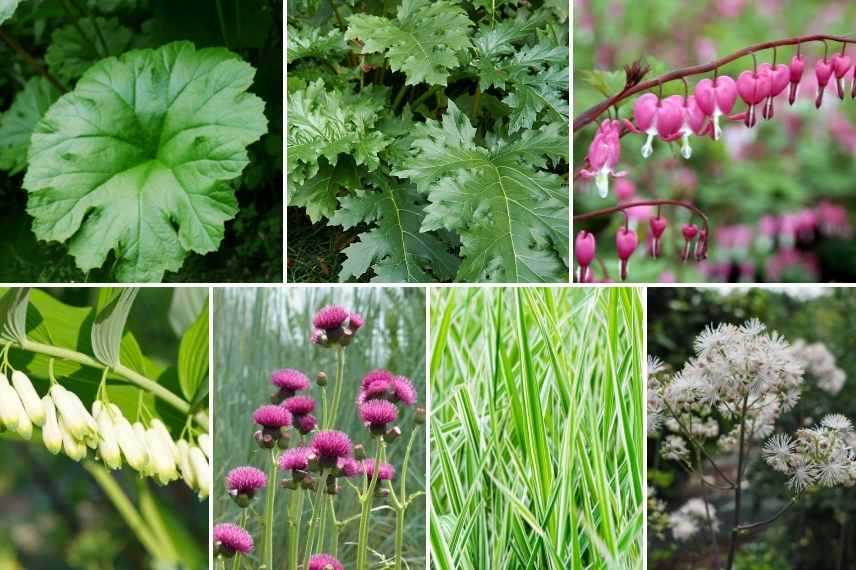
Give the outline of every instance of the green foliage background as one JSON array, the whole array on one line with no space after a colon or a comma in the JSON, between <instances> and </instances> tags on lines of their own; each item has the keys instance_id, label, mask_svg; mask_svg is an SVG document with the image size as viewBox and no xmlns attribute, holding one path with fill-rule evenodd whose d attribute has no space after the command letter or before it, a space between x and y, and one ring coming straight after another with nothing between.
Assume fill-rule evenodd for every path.
<instances>
[{"instance_id":1,"label":"green foliage background","mask_svg":"<svg viewBox=\"0 0 856 570\"><path fill-rule=\"evenodd\" d=\"M776 423L777 431L794 431L810 418L816 423L826 413L841 413L856 419L856 354L853 350L853 339L856 335L856 290L849 288L825 288L811 287L787 290L756 288L727 291L710 288L648 288L648 353L658 357L674 369L679 369L692 353L692 339L710 323L725 322L740 323L756 317L791 341L801 338L808 342L821 341L835 355L838 366L846 372L848 379L840 393L834 397L815 387L811 378L807 378L800 404ZM824 568L855 569L856 562L856 490L845 489L820 489L802 498L790 512L763 532L748 539L741 548L742 568L746 570L763 570L769 567L797 570ZM780 508L787 496L784 478L758 461L749 467L748 498L743 516L746 521L763 520ZM656 484L658 496L667 500L675 510L690 496L682 492L686 473L674 464L660 459L653 440L649 439L649 484ZM693 557L708 550L706 540L696 547L667 550L655 540L649 551L649 561L655 569L699 568ZM731 517L730 512L715 501L720 517Z\"/></svg>"},{"instance_id":2,"label":"green foliage background","mask_svg":"<svg viewBox=\"0 0 856 570\"><path fill-rule=\"evenodd\" d=\"M425 401L425 296L422 288L358 288L336 289L312 288L242 288L238 289L218 289L215 294L214 343L214 490L214 522L236 522L241 511L222 490L226 473L236 466L251 465L265 469L265 456L252 439L256 427L250 415L256 408L268 402L273 390L269 382L270 372L282 368L297 368L313 378L318 371L325 371L331 381L335 376L335 351L309 344L312 315L327 304L340 304L360 313L366 321L347 350L338 429L347 432L355 443L370 444L370 439L353 406L361 377L372 369L385 368L411 379L423 406ZM412 570L425 566L425 496L414 501L407 513L404 550L405 562ZM376 551L388 556L393 552L394 518L392 510L377 510L371 519L369 562L371 567L377 564ZM425 488L426 440L417 435L411 456L408 480L408 494ZM284 560L287 546L287 523L286 510L291 491L279 489L277 496L274 558ZM401 425L404 435L387 447L387 456L399 472L408 437L413 425L411 409L402 415ZM358 520L344 528L340 541L340 558L347 568L354 568ZM359 513L354 493L346 483L336 505L336 518L342 520ZM259 521L251 520L248 527L260 549L261 535ZM261 517L263 495L256 499L256 514ZM310 393L318 399L320 392L314 383ZM304 527L309 514L303 516Z\"/></svg>"},{"instance_id":3,"label":"green foliage background","mask_svg":"<svg viewBox=\"0 0 856 570\"><path fill-rule=\"evenodd\" d=\"M778 214L815 206L823 198L846 206L852 215L856 206L856 189L852 183L856 170L852 147L844 147L831 132L830 121L856 126L856 102L848 97L841 103L829 90L819 111L806 99L791 109L786 102L777 102L776 116L743 134L757 137L740 159L731 158L724 143L692 136L693 156L689 161L679 157L679 143L654 142L654 155L646 160L639 155L644 136L630 134L622 139L622 154L618 169L627 170L637 189L636 198L667 198L691 200L711 217L713 228L734 224L755 224L762 214ZM575 7L573 116L621 89L624 83L623 66L640 59L652 67L646 80L680 67L705 63L753 44L807 34L852 35L856 25L856 5L846 0L789 0L749 1L703 0L680 3L680 10L671 0L642 0L636 1L586 0ZM689 219L687 212L665 207L662 212L669 220L662 260L649 259L641 246L631 261L631 280L641 282L656 282L665 272L683 282L705 281L695 264L681 265L678 259L682 238L678 228ZM856 249L852 240L823 239L807 248L819 257L821 268L820 281L853 281ZM617 215L574 227L576 232L585 227L598 233L598 253L612 273L615 265L614 235L623 218ZM613 190L605 201L596 196L593 183L580 180L574 187L574 214L578 214L618 203ZM582 166L596 127L589 125L574 136L574 171ZM721 71L735 77L753 64L750 56L723 67ZM754 281L761 281L768 256L755 252L745 258L758 266ZM796 268L784 274L782 281L814 281L810 274ZM805 68L803 92L810 93L815 70L812 63ZM822 43L804 46L810 60L823 55ZM663 95L684 94L681 81L665 85ZM778 52L778 62L789 62L795 49L785 47ZM622 103L621 117L631 117L634 96ZM759 53L758 62L772 61L772 52ZM640 244L649 232L646 221L640 231ZM690 90L704 76L689 77ZM713 240L710 255L716 260L718 244ZM685 182L695 174L698 187ZM745 106L739 99L734 112L742 111ZM841 48L839 44L829 44L830 53ZM848 53L853 58L856 52L851 44Z\"/></svg>"}]
</instances>

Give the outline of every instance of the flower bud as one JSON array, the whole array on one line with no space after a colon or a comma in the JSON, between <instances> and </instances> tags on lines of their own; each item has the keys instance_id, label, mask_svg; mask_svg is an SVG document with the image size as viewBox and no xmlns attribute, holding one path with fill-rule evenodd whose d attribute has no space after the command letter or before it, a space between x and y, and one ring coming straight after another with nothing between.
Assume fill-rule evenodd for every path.
<instances>
[{"instance_id":1,"label":"flower bud","mask_svg":"<svg viewBox=\"0 0 856 570\"><path fill-rule=\"evenodd\" d=\"M56 412L53 401L48 394L42 399L45 416L45 420L42 426L42 435L44 444L50 453L57 455L62 448L63 443L62 434L59 428Z\"/></svg>"},{"instance_id":2,"label":"flower bud","mask_svg":"<svg viewBox=\"0 0 856 570\"><path fill-rule=\"evenodd\" d=\"M363 444L358 444L353 447L353 452L354 458L361 461L366 459L366 453L365 448Z\"/></svg>"},{"instance_id":3,"label":"flower bud","mask_svg":"<svg viewBox=\"0 0 856 570\"><path fill-rule=\"evenodd\" d=\"M20 413L18 407L22 407L19 397L9 383L7 378L4 374L0 373L0 421L8 430L16 430L18 425Z\"/></svg>"},{"instance_id":4,"label":"flower bud","mask_svg":"<svg viewBox=\"0 0 856 570\"><path fill-rule=\"evenodd\" d=\"M68 457L75 461L79 461L86 457L87 453L87 449L82 440L77 439L64 423L62 417L59 418L59 428L62 434L63 450Z\"/></svg>"},{"instance_id":5,"label":"flower bud","mask_svg":"<svg viewBox=\"0 0 856 570\"><path fill-rule=\"evenodd\" d=\"M384 439L387 443L391 443L396 439L401 436L402 432L399 426L395 426L390 429L383 435Z\"/></svg>"},{"instance_id":6,"label":"flower bud","mask_svg":"<svg viewBox=\"0 0 856 570\"><path fill-rule=\"evenodd\" d=\"M41 427L45 420L45 414L43 405L41 399L32 384L29 378L22 372L17 370L12 373L11 381L14 388L17 392L25 409L31 421L36 425Z\"/></svg>"},{"instance_id":7,"label":"flower bud","mask_svg":"<svg viewBox=\"0 0 856 570\"><path fill-rule=\"evenodd\" d=\"M198 444L205 454L209 462L213 459L212 448L212 442L209 434L203 434L198 437Z\"/></svg>"},{"instance_id":8,"label":"flower bud","mask_svg":"<svg viewBox=\"0 0 856 570\"><path fill-rule=\"evenodd\" d=\"M145 441L141 439L129 422L124 416L121 411L115 404L111 404L110 408L113 418L116 435L118 444L125 459L129 466L138 471L142 471L145 466L148 462L148 456L145 445Z\"/></svg>"},{"instance_id":9,"label":"flower bud","mask_svg":"<svg viewBox=\"0 0 856 570\"><path fill-rule=\"evenodd\" d=\"M121 453L112 419L109 413L99 405L97 416L97 420L99 436L98 453L106 466L111 469L117 469L122 466ZM93 406L93 412L97 408ZM100 404L100 402L95 403Z\"/></svg>"},{"instance_id":10,"label":"flower bud","mask_svg":"<svg viewBox=\"0 0 856 570\"><path fill-rule=\"evenodd\" d=\"M146 442L149 453L152 474L162 485L178 478L176 461L170 445L167 444L160 430L153 426L145 431Z\"/></svg>"},{"instance_id":11,"label":"flower bud","mask_svg":"<svg viewBox=\"0 0 856 570\"><path fill-rule=\"evenodd\" d=\"M327 384L327 376L325 372L321 371L320 370L316 376L316 381L317 385L321 387L325 387Z\"/></svg>"},{"instance_id":12,"label":"flower bud","mask_svg":"<svg viewBox=\"0 0 856 570\"><path fill-rule=\"evenodd\" d=\"M286 489L293 490L297 490L299 483L299 481L292 479L283 479L281 482L281 486Z\"/></svg>"},{"instance_id":13,"label":"flower bud","mask_svg":"<svg viewBox=\"0 0 856 570\"><path fill-rule=\"evenodd\" d=\"M418 425L424 425L426 418L426 412L425 407L417 406L414 411L414 422Z\"/></svg>"}]
</instances>

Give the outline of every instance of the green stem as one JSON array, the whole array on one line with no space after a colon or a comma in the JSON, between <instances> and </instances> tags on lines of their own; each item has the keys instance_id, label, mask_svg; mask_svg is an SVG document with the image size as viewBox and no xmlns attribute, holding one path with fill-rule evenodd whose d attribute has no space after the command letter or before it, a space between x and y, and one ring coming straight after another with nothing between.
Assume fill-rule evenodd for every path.
<instances>
[{"instance_id":1,"label":"green stem","mask_svg":"<svg viewBox=\"0 0 856 570\"><path fill-rule=\"evenodd\" d=\"M127 381L163 400L179 411L185 414L190 412L190 404L161 385L130 369L121 364L112 367L112 371ZM71 349L63 348L25 339L14 343L15 347L25 351L37 353L56 358L103 370L105 366L94 358ZM199 412L193 418L207 430L208 418L204 412Z\"/></svg>"},{"instance_id":2,"label":"green stem","mask_svg":"<svg viewBox=\"0 0 856 570\"><path fill-rule=\"evenodd\" d=\"M162 554L157 541L152 535L143 518L107 469L91 460L84 460L81 465L89 472L104 491L125 521L132 530L151 556L158 560Z\"/></svg>"},{"instance_id":3,"label":"green stem","mask_svg":"<svg viewBox=\"0 0 856 570\"><path fill-rule=\"evenodd\" d=\"M396 509L396 531L394 547L395 548L394 561L394 570L401 570L402 562L403 541L404 527L404 521L406 506Z\"/></svg>"},{"instance_id":4,"label":"green stem","mask_svg":"<svg viewBox=\"0 0 856 570\"><path fill-rule=\"evenodd\" d=\"M313 548L318 526L318 522L321 510L322 495L324 491L327 471L322 469L319 477L318 484L312 508L312 515L310 521L309 530L306 543L305 542L304 560L303 569L308 568L309 559L313 552Z\"/></svg>"},{"instance_id":5,"label":"green stem","mask_svg":"<svg viewBox=\"0 0 856 570\"><path fill-rule=\"evenodd\" d=\"M289 528L290 532L289 541L289 566L290 570L298 570L298 549L300 529L300 523L302 515L305 491L297 489L292 492L289 511Z\"/></svg>"},{"instance_id":6,"label":"green stem","mask_svg":"<svg viewBox=\"0 0 856 570\"><path fill-rule=\"evenodd\" d=\"M331 554L334 558L338 558L338 550L340 530L340 524L336 517L333 500L331 496L331 505L330 503L332 522L332 537Z\"/></svg>"},{"instance_id":7,"label":"green stem","mask_svg":"<svg viewBox=\"0 0 856 570\"><path fill-rule=\"evenodd\" d=\"M271 463L269 469L264 520L264 530L265 534L264 538L262 562L264 567L268 570L273 570L273 526L275 499L276 489L277 467L276 454L275 449L271 449L270 456Z\"/></svg>"},{"instance_id":8,"label":"green stem","mask_svg":"<svg viewBox=\"0 0 856 570\"><path fill-rule=\"evenodd\" d=\"M409 88L407 85L403 85L398 92L396 97L393 103L392 108L393 110L397 109L399 104L403 98L405 93Z\"/></svg>"},{"instance_id":9,"label":"green stem","mask_svg":"<svg viewBox=\"0 0 856 570\"><path fill-rule=\"evenodd\" d=\"M233 562L232 566L232 570L239 570L240 566L241 554L236 552ZM245 528L246 524L246 509L242 509L241 518L240 516L239 525L241 529Z\"/></svg>"},{"instance_id":10,"label":"green stem","mask_svg":"<svg viewBox=\"0 0 856 570\"><path fill-rule=\"evenodd\" d=\"M378 438L374 461L372 478L368 483L365 492L360 498L362 506L360 519L359 534L357 549L357 570L367 570L368 528L369 516L373 503L374 491L378 478L381 454L383 447L383 438Z\"/></svg>"},{"instance_id":11,"label":"green stem","mask_svg":"<svg viewBox=\"0 0 856 570\"><path fill-rule=\"evenodd\" d=\"M324 429L330 429L335 426L338 414L339 405L342 393L343 379L345 360L344 349L340 346L336 346L337 356L336 384L333 391L333 398L330 415L328 422L324 427Z\"/></svg>"},{"instance_id":12,"label":"green stem","mask_svg":"<svg viewBox=\"0 0 856 570\"><path fill-rule=\"evenodd\" d=\"M481 91L479 86L477 84L475 94L473 99L472 112L472 116L473 122L476 122L478 118L480 109Z\"/></svg>"},{"instance_id":13,"label":"green stem","mask_svg":"<svg viewBox=\"0 0 856 570\"><path fill-rule=\"evenodd\" d=\"M221 34L223 38L224 45L229 49L229 45L226 30L224 13L222 5L222 0L216 0L216 4L219 22L221 30Z\"/></svg>"},{"instance_id":14,"label":"green stem","mask_svg":"<svg viewBox=\"0 0 856 570\"><path fill-rule=\"evenodd\" d=\"M412 110L415 108L426 99L433 95L436 92L437 88L436 86L432 86L423 93L413 101L410 105Z\"/></svg>"}]
</instances>

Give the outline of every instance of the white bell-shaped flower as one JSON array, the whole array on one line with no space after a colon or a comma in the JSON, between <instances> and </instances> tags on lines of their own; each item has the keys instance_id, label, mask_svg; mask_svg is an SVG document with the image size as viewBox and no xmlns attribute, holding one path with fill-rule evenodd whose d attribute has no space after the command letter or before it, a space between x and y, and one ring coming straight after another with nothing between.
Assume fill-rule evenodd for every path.
<instances>
[{"instance_id":1,"label":"white bell-shaped flower","mask_svg":"<svg viewBox=\"0 0 856 570\"><path fill-rule=\"evenodd\" d=\"M47 394L42 400L45 416L45 420L42 426L42 435L44 444L50 453L57 455L62 448L63 443L62 434L59 427L56 410L52 398Z\"/></svg>"},{"instance_id":2,"label":"white bell-shaped flower","mask_svg":"<svg viewBox=\"0 0 856 570\"><path fill-rule=\"evenodd\" d=\"M96 405L93 406L98 427L99 440L98 445L98 452L105 465L111 469L117 469L122 466L121 453L114 424L112 420L111 415L101 404L101 402L94 402L99 405L96 412Z\"/></svg>"},{"instance_id":3,"label":"white bell-shaped flower","mask_svg":"<svg viewBox=\"0 0 856 570\"><path fill-rule=\"evenodd\" d=\"M147 452L144 439L141 441L139 436L118 407L114 404L110 404L110 409L113 415L114 425L116 429L118 443L126 462L134 469L138 471L142 471L148 462L148 452Z\"/></svg>"},{"instance_id":4,"label":"white bell-shaped flower","mask_svg":"<svg viewBox=\"0 0 856 570\"><path fill-rule=\"evenodd\" d=\"M45 412L41 399L32 384L29 378L22 372L17 370L12 373L11 381L14 388L18 394L25 409L31 421L36 425L41 427L45 420Z\"/></svg>"},{"instance_id":5,"label":"white bell-shaped flower","mask_svg":"<svg viewBox=\"0 0 856 570\"><path fill-rule=\"evenodd\" d=\"M190 448L190 458L196 481L200 499L204 499L209 496L211 488L211 473L210 466L203 452L199 447L194 446Z\"/></svg>"}]
</instances>

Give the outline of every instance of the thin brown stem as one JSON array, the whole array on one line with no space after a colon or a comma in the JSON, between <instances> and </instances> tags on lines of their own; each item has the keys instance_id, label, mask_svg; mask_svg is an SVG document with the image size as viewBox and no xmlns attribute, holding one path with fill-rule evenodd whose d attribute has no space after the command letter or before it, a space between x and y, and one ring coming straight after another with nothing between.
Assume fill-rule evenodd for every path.
<instances>
[{"instance_id":1,"label":"thin brown stem","mask_svg":"<svg viewBox=\"0 0 856 570\"><path fill-rule=\"evenodd\" d=\"M856 43L856 38L844 36L824 35L808 35L760 43L740 50L710 63L678 69L665 74L657 78L630 87L626 87L620 92L607 98L578 115L574 120L573 129L574 133L594 121L607 110L632 95L660 86L664 83L690 76L702 74L717 70L718 68L743 57L751 55L757 52L777 47L791 45L799 45L807 42L830 41L846 43Z\"/></svg>"},{"instance_id":2,"label":"thin brown stem","mask_svg":"<svg viewBox=\"0 0 856 570\"><path fill-rule=\"evenodd\" d=\"M793 507L799 499L799 494L797 496L791 499L785 506L772 516L767 519L753 523L744 524L737 527L740 532L746 531L771 524L777 520Z\"/></svg>"},{"instance_id":3,"label":"thin brown stem","mask_svg":"<svg viewBox=\"0 0 856 570\"><path fill-rule=\"evenodd\" d=\"M0 37L37 73L46 79L63 94L68 91L61 82L52 74L37 60L31 55L11 36L2 28L0 28Z\"/></svg>"},{"instance_id":4,"label":"thin brown stem","mask_svg":"<svg viewBox=\"0 0 856 570\"><path fill-rule=\"evenodd\" d=\"M592 211L584 214L580 214L573 217L574 222L582 221L618 212L624 213L625 210L639 206L653 206L672 205L688 209L703 220L705 230L709 237L709 219L704 212L692 204L684 201L668 199L652 199L627 202L611 207Z\"/></svg>"},{"instance_id":5,"label":"thin brown stem","mask_svg":"<svg viewBox=\"0 0 856 570\"><path fill-rule=\"evenodd\" d=\"M736 554L738 537L741 532L740 521L742 494L742 481L745 464L745 435L746 413L748 401L748 394L744 399L740 422L740 432L737 473L737 477L734 494L735 499L732 529L728 557L726 566L726 570L732 570Z\"/></svg>"}]
</instances>

